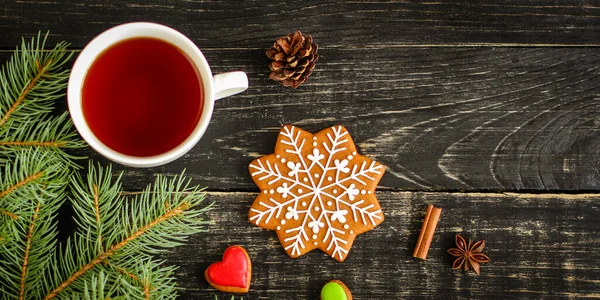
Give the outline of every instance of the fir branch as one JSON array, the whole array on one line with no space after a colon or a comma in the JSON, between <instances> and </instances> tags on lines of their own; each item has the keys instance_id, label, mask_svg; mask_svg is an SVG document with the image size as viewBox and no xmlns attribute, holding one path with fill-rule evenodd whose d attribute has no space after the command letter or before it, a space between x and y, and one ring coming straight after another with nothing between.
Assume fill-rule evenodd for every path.
<instances>
[{"instance_id":1,"label":"fir branch","mask_svg":"<svg viewBox=\"0 0 600 300\"><path fill-rule=\"evenodd\" d=\"M60 43L49 51L44 51L46 37L39 35L28 43L23 40L21 47L17 48L11 58L0 70L0 163L3 167L0 171L0 276L0 296L20 299L34 299L38 298L51 254L55 252L56 238L56 213L64 198L64 192L71 170L66 163L73 167L72 157L64 153L63 148L79 148L84 145L76 136L66 113L58 117L50 116L55 99L63 96L68 76L68 70L61 69L71 56L66 50L67 43Z\"/></svg>"},{"instance_id":2,"label":"fir branch","mask_svg":"<svg viewBox=\"0 0 600 300\"><path fill-rule=\"evenodd\" d=\"M67 112L65 112L58 117L46 116L42 116L38 118L21 122L18 127L16 127L11 130L5 130L0 133L0 151L7 151L13 148L38 146L41 147L67 149L81 148L85 146L85 142L79 140L77 135L73 130L73 125ZM0 155L7 156L5 152L0 152Z\"/></svg>"},{"instance_id":3,"label":"fir branch","mask_svg":"<svg viewBox=\"0 0 600 300\"><path fill-rule=\"evenodd\" d=\"M84 299L89 300L99 300L112 299L111 292L105 292L108 281L107 275L103 272L99 272L99 275L94 275L91 279L85 286L83 294L84 294Z\"/></svg>"},{"instance_id":4,"label":"fir branch","mask_svg":"<svg viewBox=\"0 0 600 300\"><path fill-rule=\"evenodd\" d=\"M1 191L0 192L0 198L4 197L12 193L16 190L28 184L33 181L37 180L38 179L43 175L43 171L39 171L30 175Z\"/></svg>"},{"instance_id":5,"label":"fir branch","mask_svg":"<svg viewBox=\"0 0 600 300\"><path fill-rule=\"evenodd\" d=\"M32 38L30 42L22 41L22 45L16 49L9 61L3 65L0 71L0 165L4 164L17 153L24 148L42 148L54 152L65 162L76 168L79 167L72 161L78 157L66 153L65 149L85 148L85 143L79 139L66 112L59 116L52 116L52 111L55 100L63 96L70 70L62 68L73 54L66 50L68 43L62 42L49 51L44 50L47 34L43 36L39 32L36 38Z\"/></svg>"},{"instance_id":6,"label":"fir branch","mask_svg":"<svg viewBox=\"0 0 600 300\"><path fill-rule=\"evenodd\" d=\"M97 265L105 261L110 257L114 255L123 248L145 234L149 234L151 230L160 224L173 218L182 215L184 211L190 208L189 204L184 203L171 210L162 215L145 225L118 243L111 246L107 251L102 253L86 264L81 267L47 295L44 299L51 299L55 297L63 290L71 285L80 277Z\"/></svg>"},{"instance_id":7,"label":"fir branch","mask_svg":"<svg viewBox=\"0 0 600 300\"><path fill-rule=\"evenodd\" d=\"M26 285L26 281L28 269L29 257L31 248L31 244L37 220L39 216L40 204L39 202L36 206L27 234L22 266L21 271L21 277L20 284L19 299L21 300L25 299Z\"/></svg>"},{"instance_id":8,"label":"fir branch","mask_svg":"<svg viewBox=\"0 0 600 300\"><path fill-rule=\"evenodd\" d=\"M106 261L104 261L103 264L114 269L115 270L128 278L141 285L141 286L145 286L144 282L137 276L131 273L125 269L121 267L116 266Z\"/></svg>"},{"instance_id":9,"label":"fir branch","mask_svg":"<svg viewBox=\"0 0 600 300\"><path fill-rule=\"evenodd\" d=\"M63 91L67 83L69 71L62 68L65 63L69 60L72 54L66 50L68 44L64 42L59 43L51 51L44 51L47 35L42 36L39 32L36 38L32 38L28 44L23 38L21 46L16 48L15 52L7 64L0 69L0 128L10 123L12 127L16 127L21 123L44 115L51 111L55 100L64 95Z\"/></svg>"},{"instance_id":10,"label":"fir branch","mask_svg":"<svg viewBox=\"0 0 600 300\"><path fill-rule=\"evenodd\" d=\"M148 299L175 299L177 289L174 276L176 268L171 266L163 266L165 261L156 261L146 254L135 260L121 261L112 261L108 264L119 271L122 275L124 279L129 285L126 289L130 292L129 296L133 299L147 300ZM114 265L119 263L120 267Z\"/></svg>"},{"instance_id":11,"label":"fir branch","mask_svg":"<svg viewBox=\"0 0 600 300\"><path fill-rule=\"evenodd\" d=\"M162 299L170 294L174 297L175 283L168 275L174 270L170 267L159 267L160 263L153 260L150 255L164 251L164 249L181 245L189 235L206 230L205 226L210 223L200 218L211 206L197 208L204 201L204 193L196 187L190 187L189 180L182 175L169 179L159 175L154 184L148 187L132 200L120 196L120 175L113 182L110 167L106 169L90 166L87 181L78 176L74 181L74 195L72 201L79 229L74 239L68 242L65 249L53 260L54 264L51 269L57 270L48 286L50 289L44 299L62 298L67 294L80 293L92 276L101 270L108 271L121 269L137 277L142 282L140 295L141 299L154 292L163 294ZM131 287L141 287L138 282L132 282ZM76 250L76 256L67 254ZM95 210L97 202L100 210ZM100 223L98 223L97 211L99 215Z\"/></svg>"},{"instance_id":12,"label":"fir branch","mask_svg":"<svg viewBox=\"0 0 600 300\"><path fill-rule=\"evenodd\" d=\"M90 240L97 242L93 247L96 255L99 255L108 249L102 237L105 233L111 236L116 234L114 232L120 230L121 215L119 213L124 200L120 195L121 187L121 180L122 172L113 182L111 168L102 168L99 164L97 168L90 162L88 169L88 173L85 180L78 174L74 174L72 189L72 201L75 213L78 232L83 235L89 235Z\"/></svg>"},{"instance_id":13,"label":"fir branch","mask_svg":"<svg viewBox=\"0 0 600 300\"><path fill-rule=\"evenodd\" d=\"M94 200L94 211L96 219L96 225L98 229L101 225L100 216L99 193L98 188L94 183L93 188L93 194L92 196ZM100 247L102 244L102 238L101 231L98 235L98 240Z\"/></svg>"},{"instance_id":14,"label":"fir branch","mask_svg":"<svg viewBox=\"0 0 600 300\"><path fill-rule=\"evenodd\" d=\"M11 238L0 246L0 278L5 278L5 281L0 281L0 292L10 295L18 299L38 299L40 295L42 284L51 256L55 252L56 238L56 215L59 208L64 199L64 191L69 173L63 164L50 153L36 150L24 150L16 156L15 161L5 167L4 177L0 185L3 195L0 199L0 207L6 211L13 211L18 218L12 218L5 229L4 235Z\"/></svg>"},{"instance_id":15,"label":"fir branch","mask_svg":"<svg viewBox=\"0 0 600 300\"><path fill-rule=\"evenodd\" d=\"M94 274L86 284L84 288L83 295L73 295L70 299L100 300L121 300L130 299L128 295L122 296L115 296L116 292L116 286L111 285L110 275L102 271L97 274Z\"/></svg>"},{"instance_id":16,"label":"fir branch","mask_svg":"<svg viewBox=\"0 0 600 300\"><path fill-rule=\"evenodd\" d=\"M17 221L18 217L16 214L0 209L0 214L2 214L9 217L10 218Z\"/></svg>"},{"instance_id":17,"label":"fir branch","mask_svg":"<svg viewBox=\"0 0 600 300\"><path fill-rule=\"evenodd\" d=\"M18 220L20 215L32 211L38 201L44 202L52 199L61 198L68 180L69 170L53 155L47 152L34 149L19 151L13 161L5 165L4 170L0 170L0 217L1 222L3 217L7 217L13 220Z\"/></svg>"},{"instance_id":18,"label":"fir branch","mask_svg":"<svg viewBox=\"0 0 600 300\"><path fill-rule=\"evenodd\" d=\"M64 162L76 168L80 167L73 161L80 158L64 151L68 149L77 149L86 147L85 142L79 139L73 128L72 122L67 112L59 116L41 116L37 118L20 123L18 127L13 126L9 122L9 130L0 130L0 157L10 158L17 152L26 149L38 148L53 152Z\"/></svg>"}]
</instances>

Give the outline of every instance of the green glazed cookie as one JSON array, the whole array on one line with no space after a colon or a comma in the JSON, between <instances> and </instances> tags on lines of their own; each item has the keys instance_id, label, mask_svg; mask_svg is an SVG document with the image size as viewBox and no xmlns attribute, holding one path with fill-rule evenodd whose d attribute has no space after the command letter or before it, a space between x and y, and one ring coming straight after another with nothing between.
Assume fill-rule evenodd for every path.
<instances>
[{"instance_id":1,"label":"green glazed cookie","mask_svg":"<svg viewBox=\"0 0 600 300\"><path fill-rule=\"evenodd\" d=\"M350 291L346 285L342 282L338 280L332 280L323 286L321 293L321 300L352 300L352 295Z\"/></svg>"}]
</instances>

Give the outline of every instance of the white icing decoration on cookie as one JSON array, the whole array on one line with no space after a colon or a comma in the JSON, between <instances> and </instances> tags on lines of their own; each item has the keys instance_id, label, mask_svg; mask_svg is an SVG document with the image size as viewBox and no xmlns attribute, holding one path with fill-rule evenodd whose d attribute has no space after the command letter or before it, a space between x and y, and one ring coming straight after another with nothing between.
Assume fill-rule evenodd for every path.
<instances>
[{"instance_id":1,"label":"white icing decoration on cookie","mask_svg":"<svg viewBox=\"0 0 600 300\"><path fill-rule=\"evenodd\" d=\"M350 156L348 147L355 148L350 142L348 132L338 125L326 132L320 141L312 143L294 126L284 126L280 133L279 140L287 156L287 161L272 159L259 159L250 164L251 175L257 180L268 186L271 193L276 189L279 196L275 199L267 197L261 198L251 209L250 221L258 225L270 223L273 218L279 219L282 226L277 226L284 248L293 256L300 255L312 236L309 232L316 236L321 230L325 231L321 238L321 249L330 253L334 257L343 260L348 253L345 232L351 227L347 222L361 223L365 225L377 225L383 218L382 211L373 204L374 198L355 198L361 192L355 185L367 186L374 181L376 176L382 174L383 166L373 161L368 162L360 159L353 160L357 155L354 150ZM286 225L286 218L297 220ZM317 137L312 134L312 140L317 141ZM318 143L323 147L314 148ZM314 241L315 247L320 243ZM351 229L350 234L355 234Z\"/></svg>"},{"instance_id":2,"label":"white icing decoration on cookie","mask_svg":"<svg viewBox=\"0 0 600 300\"><path fill-rule=\"evenodd\" d=\"M370 191L366 192L369 194L372 194L372 192Z\"/></svg>"},{"instance_id":3,"label":"white icing decoration on cookie","mask_svg":"<svg viewBox=\"0 0 600 300\"><path fill-rule=\"evenodd\" d=\"M295 176L299 171L301 167L301 164L299 163L295 163L291 161L288 161L287 166L290 170L288 173L288 176L291 177Z\"/></svg>"},{"instance_id":4,"label":"white icing decoration on cookie","mask_svg":"<svg viewBox=\"0 0 600 300\"><path fill-rule=\"evenodd\" d=\"M299 219L299 215L297 210L294 208L290 206L288 206L287 209L287 211L285 215L285 218L289 220L290 219L298 220Z\"/></svg>"},{"instance_id":5,"label":"white icing decoration on cookie","mask_svg":"<svg viewBox=\"0 0 600 300\"><path fill-rule=\"evenodd\" d=\"M348 165L349 161L345 159L341 161L340 161L337 159L335 159L334 162L335 168L339 171L343 173L347 173L351 170L347 167L346 166Z\"/></svg>"},{"instance_id":6,"label":"white icing decoration on cookie","mask_svg":"<svg viewBox=\"0 0 600 300\"><path fill-rule=\"evenodd\" d=\"M315 147L319 144L317 142L313 142L313 146Z\"/></svg>"},{"instance_id":7,"label":"white icing decoration on cookie","mask_svg":"<svg viewBox=\"0 0 600 300\"><path fill-rule=\"evenodd\" d=\"M363 195L367 193L366 192L365 190L361 190L361 194Z\"/></svg>"},{"instance_id":8,"label":"white icing decoration on cookie","mask_svg":"<svg viewBox=\"0 0 600 300\"><path fill-rule=\"evenodd\" d=\"M285 158L281 158L280 162L281 160L281 163L285 163L286 161L286 159Z\"/></svg>"},{"instance_id":9,"label":"white icing decoration on cookie","mask_svg":"<svg viewBox=\"0 0 600 300\"><path fill-rule=\"evenodd\" d=\"M270 191L270 194L274 194L275 192L274 188L273 190L272 188Z\"/></svg>"},{"instance_id":10,"label":"white icing decoration on cookie","mask_svg":"<svg viewBox=\"0 0 600 300\"><path fill-rule=\"evenodd\" d=\"M315 234L313 236L312 234L312 239L317 239L318 236Z\"/></svg>"},{"instance_id":11,"label":"white icing decoration on cookie","mask_svg":"<svg viewBox=\"0 0 600 300\"><path fill-rule=\"evenodd\" d=\"M353 182L348 188L347 186L346 192L348 196L348 197L351 201L355 199L355 196L359 194L359 190L355 188L357 187L356 186Z\"/></svg>"},{"instance_id":12,"label":"white icing decoration on cookie","mask_svg":"<svg viewBox=\"0 0 600 300\"><path fill-rule=\"evenodd\" d=\"M346 221L346 216L348 213L348 211L346 210L336 210L331 216L331 220L334 221L338 221L341 223L345 223Z\"/></svg>"},{"instance_id":13,"label":"white icing decoration on cookie","mask_svg":"<svg viewBox=\"0 0 600 300\"><path fill-rule=\"evenodd\" d=\"M312 154L308 154L307 157L311 162L317 163L325 158L324 154L321 154L319 150L320 149L314 148L312 152ZM316 142L315 141L314 146L316 146Z\"/></svg>"},{"instance_id":14,"label":"white icing decoration on cookie","mask_svg":"<svg viewBox=\"0 0 600 300\"><path fill-rule=\"evenodd\" d=\"M277 187L276 192L282 195L282 198L287 198L288 195L290 191L290 188L289 188L287 183L285 181L283 184L282 182L282 186Z\"/></svg>"},{"instance_id":15,"label":"white icing decoration on cookie","mask_svg":"<svg viewBox=\"0 0 600 300\"><path fill-rule=\"evenodd\" d=\"M319 232L320 228L323 228L325 223L315 220L308 222L308 227L312 229L313 233L316 234Z\"/></svg>"},{"instance_id":16,"label":"white icing decoration on cookie","mask_svg":"<svg viewBox=\"0 0 600 300\"><path fill-rule=\"evenodd\" d=\"M277 154L276 157L276 158L280 158L281 156Z\"/></svg>"}]
</instances>

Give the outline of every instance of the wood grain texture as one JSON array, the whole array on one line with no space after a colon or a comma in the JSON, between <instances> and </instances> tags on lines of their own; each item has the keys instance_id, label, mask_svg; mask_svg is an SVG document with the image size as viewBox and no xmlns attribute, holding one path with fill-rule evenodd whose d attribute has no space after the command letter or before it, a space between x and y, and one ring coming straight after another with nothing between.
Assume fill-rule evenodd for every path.
<instances>
[{"instance_id":1,"label":"wood grain texture","mask_svg":"<svg viewBox=\"0 0 600 300\"><path fill-rule=\"evenodd\" d=\"M185 167L196 183L215 191L257 191L247 171L247 166L254 158L272 153L280 125L290 123L310 131L317 131L336 124L342 124L348 128L361 153L386 165L388 170L380 183L380 188L390 190L553 191L598 191L600 187L600 102L599 67L600 53L594 48L464 48L344 49L323 47L316 70L307 83L296 90L283 88L268 78L267 58L262 50L208 50L204 52L216 73L239 69L248 73L251 88L242 94L218 101L209 128L200 143L185 156L168 165L152 169L116 168L126 172L125 188L138 191L160 173L177 174ZM84 152L93 158L106 162L91 150ZM0 60L6 59L9 53L1 53Z\"/></svg>"},{"instance_id":2,"label":"wood grain texture","mask_svg":"<svg viewBox=\"0 0 600 300\"><path fill-rule=\"evenodd\" d=\"M300 2L251 0L245 1L142 0L112 1L97 0L75 1L2 0L0 10L0 47L13 48L13 40L21 36L34 34L41 30L51 30L53 34L52 40L67 39L80 49L93 37L108 28L121 23L136 21L150 21L162 23L174 27L193 39L202 47L219 47L262 48L276 37L298 29L314 35L316 40L331 47L352 48L368 48L381 46L398 47L417 45L462 45L466 44L485 45L600 45L600 2L593 0L578 1L532 0L488 1L483 0L401 1L378 0L360 1L331 1L307 0Z\"/></svg>"},{"instance_id":3,"label":"wood grain texture","mask_svg":"<svg viewBox=\"0 0 600 300\"><path fill-rule=\"evenodd\" d=\"M123 187L138 192L158 174L179 174L185 167L194 184L207 186L216 208L209 215L216 222L210 232L193 237L189 244L165 254L169 262L180 266L177 276L183 299L228 299L232 296L216 292L203 279L204 268L218 260L228 245L241 244L247 248L254 264L252 290L243 299L317 299L322 285L333 278L345 281L357 299L600 298L600 203L600 1L511 0L505 1L324 1L308 0L296 3L257 0L245 1L200 1L190 0L64 1L2 0L0 6L0 61L5 61L22 36L32 36L40 30L51 30L50 43L67 39L75 52L104 30L126 21L152 21L172 26L191 38L203 51L215 73L241 69L249 75L250 89L242 94L218 101L209 127L202 141L183 158L162 167L146 169L114 167L125 172ZM289 123L313 132L340 123L349 129L361 153L388 166L377 193L387 220L378 228L358 237L345 263L339 263L316 250L298 259L288 258L274 233L252 226L246 217L257 190L246 169L249 161L272 152L281 125ZM296 90L285 89L269 79L268 60L264 53L277 37L298 29L313 36L320 47L318 65L308 82ZM451 270L452 258L446 253L457 232L470 239L485 239L491 263L482 265L482 276ZM444 209L426 263L411 256L428 202ZM67 206L60 221L61 232L67 232L74 226ZM81 153L107 165L107 161L88 149ZM64 111L67 105L62 101L56 111Z\"/></svg>"},{"instance_id":4,"label":"wood grain texture","mask_svg":"<svg viewBox=\"0 0 600 300\"><path fill-rule=\"evenodd\" d=\"M231 299L209 287L203 277L203 271L211 263L219 260L228 245L239 244L245 247L253 260L253 278L250 292L243 299L317 299L322 285L332 279L340 279L348 285L356 299L395 299L418 298L460 299L535 298L574 297L599 298L600 258L596 250L600 247L600 195L461 193L377 192L386 219L378 228L357 237L346 261L340 264L317 250L297 259L290 259L280 245L275 233L252 226L247 220L248 209L257 194L251 193L210 193L208 199L217 203L210 215L216 222L209 232L192 237L188 245L176 249L167 255L170 262L180 266L177 275L179 284L184 288L181 299L211 299L215 293L222 299ZM453 258L445 251L453 245L456 232L472 240L485 239L487 245L484 251L491 259L492 263L482 264L480 276L451 269ZM444 208L426 262L411 257L428 202Z\"/></svg>"}]
</instances>

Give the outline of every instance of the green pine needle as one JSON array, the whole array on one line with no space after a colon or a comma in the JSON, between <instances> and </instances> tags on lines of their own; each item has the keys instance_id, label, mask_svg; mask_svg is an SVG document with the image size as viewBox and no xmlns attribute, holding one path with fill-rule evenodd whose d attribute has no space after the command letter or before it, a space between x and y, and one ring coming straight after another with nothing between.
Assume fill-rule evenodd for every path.
<instances>
[{"instance_id":1,"label":"green pine needle","mask_svg":"<svg viewBox=\"0 0 600 300\"><path fill-rule=\"evenodd\" d=\"M123 300L130 299L129 294L120 296L115 296L116 292L116 286L111 286L110 282L111 275L101 271L97 273L99 274L94 274L91 278L85 285L83 295L77 294L72 295L71 299L98 300L105 300L109 299L114 300Z\"/></svg>"}]
</instances>

